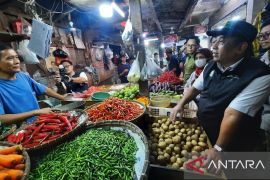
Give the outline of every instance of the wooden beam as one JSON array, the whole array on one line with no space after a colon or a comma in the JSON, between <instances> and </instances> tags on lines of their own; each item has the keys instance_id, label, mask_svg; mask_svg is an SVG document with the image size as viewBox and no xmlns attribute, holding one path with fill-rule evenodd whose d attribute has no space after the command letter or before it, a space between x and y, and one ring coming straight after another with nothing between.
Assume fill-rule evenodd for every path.
<instances>
[{"instance_id":1,"label":"wooden beam","mask_svg":"<svg viewBox=\"0 0 270 180\"><path fill-rule=\"evenodd\" d=\"M177 30L179 31L183 26L184 28L184 26L187 22L191 16L192 13L198 1L199 0L192 0L187 3L189 3L188 6L189 7L186 12L185 18L181 21L183 22L180 22L179 28Z\"/></svg>"}]
</instances>

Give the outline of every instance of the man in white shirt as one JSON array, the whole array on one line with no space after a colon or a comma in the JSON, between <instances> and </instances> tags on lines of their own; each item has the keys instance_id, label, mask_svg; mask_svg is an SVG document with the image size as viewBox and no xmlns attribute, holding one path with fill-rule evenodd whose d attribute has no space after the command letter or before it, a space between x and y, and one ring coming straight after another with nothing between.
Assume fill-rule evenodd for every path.
<instances>
[{"instance_id":1,"label":"man in white shirt","mask_svg":"<svg viewBox=\"0 0 270 180\"><path fill-rule=\"evenodd\" d=\"M205 152L206 164L211 160L219 157L218 151L253 151L256 147L262 143L263 139L260 129L261 108L270 94L270 68L263 63L252 58L252 41L256 38L257 32L256 28L244 21L228 21L223 29L207 32L208 35L216 38L213 41L213 61L208 64L193 85L173 110L171 116L171 120L175 120L178 112L183 113L184 105L193 99L199 94L201 95L198 112L198 118L214 147Z\"/></svg>"},{"instance_id":2,"label":"man in white shirt","mask_svg":"<svg viewBox=\"0 0 270 180\"><path fill-rule=\"evenodd\" d=\"M261 61L263 62L270 67L269 53L270 49L270 21L265 21L262 25L261 30L257 37L262 48L268 51L261 57ZM269 96L267 101L264 105L264 109L262 115L262 121L261 128L265 130L266 138L267 151L270 151L270 96Z\"/></svg>"}]
</instances>

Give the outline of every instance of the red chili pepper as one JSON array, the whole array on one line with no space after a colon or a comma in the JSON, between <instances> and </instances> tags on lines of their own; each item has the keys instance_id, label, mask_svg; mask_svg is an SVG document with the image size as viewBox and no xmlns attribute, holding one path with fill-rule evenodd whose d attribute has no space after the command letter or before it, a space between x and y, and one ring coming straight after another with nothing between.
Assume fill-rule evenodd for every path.
<instances>
[{"instance_id":1,"label":"red chili pepper","mask_svg":"<svg viewBox=\"0 0 270 180\"><path fill-rule=\"evenodd\" d=\"M58 125L44 125L44 129L52 130L56 130L60 128L59 127Z\"/></svg>"},{"instance_id":2,"label":"red chili pepper","mask_svg":"<svg viewBox=\"0 0 270 180\"><path fill-rule=\"evenodd\" d=\"M33 135L34 137L36 133L37 134L42 128L45 124L46 123L43 123L41 124L37 127L36 127L34 131L30 137L30 138L26 140L26 141L22 143L23 146L29 143L33 137Z\"/></svg>"},{"instance_id":3,"label":"red chili pepper","mask_svg":"<svg viewBox=\"0 0 270 180\"><path fill-rule=\"evenodd\" d=\"M60 123L62 122L58 119L44 119L36 121L37 124L46 123Z\"/></svg>"},{"instance_id":4,"label":"red chili pepper","mask_svg":"<svg viewBox=\"0 0 270 180\"><path fill-rule=\"evenodd\" d=\"M12 134L7 137L7 141L11 143L15 143L16 142L16 138L17 138L15 134Z\"/></svg>"},{"instance_id":5,"label":"red chili pepper","mask_svg":"<svg viewBox=\"0 0 270 180\"><path fill-rule=\"evenodd\" d=\"M58 135L54 135L48 138L48 140L54 140L60 137L61 136L63 135L59 134L56 134Z\"/></svg>"},{"instance_id":6,"label":"red chili pepper","mask_svg":"<svg viewBox=\"0 0 270 180\"><path fill-rule=\"evenodd\" d=\"M36 140L45 138L45 137L49 135L46 133L40 133L38 134L32 139Z\"/></svg>"},{"instance_id":7,"label":"red chili pepper","mask_svg":"<svg viewBox=\"0 0 270 180\"><path fill-rule=\"evenodd\" d=\"M68 127L71 132L72 128L72 127L68 119L64 116L59 116L59 119L68 126Z\"/></svg>"},{"instance_id":8,"label":"red chili pepper","mask_svg":"<svg viewBox=\"0 0 270 180\"><path fill-rule=\"evenodd\" d=\"M32 143L31 143L23 145L24 148L32 148L41 144L38 142L34 142Z\"/></svg>"}]
</instances>

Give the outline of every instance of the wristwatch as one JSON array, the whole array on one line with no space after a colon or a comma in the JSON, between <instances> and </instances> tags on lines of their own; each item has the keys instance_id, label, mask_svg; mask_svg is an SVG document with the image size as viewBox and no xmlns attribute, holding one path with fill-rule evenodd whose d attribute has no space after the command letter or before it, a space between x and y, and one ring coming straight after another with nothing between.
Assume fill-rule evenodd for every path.
<instances>
[{"instance_id":1,"label":"wristwatch","mask_svg":"<svg viewBox=\"0 0 270 180\"><path fill-rule=\"evenodd\" d=\"M215 150L219 152L222 152L223 150L219 145L215 144L214 147Z\"/></svg>"}]
</instances>

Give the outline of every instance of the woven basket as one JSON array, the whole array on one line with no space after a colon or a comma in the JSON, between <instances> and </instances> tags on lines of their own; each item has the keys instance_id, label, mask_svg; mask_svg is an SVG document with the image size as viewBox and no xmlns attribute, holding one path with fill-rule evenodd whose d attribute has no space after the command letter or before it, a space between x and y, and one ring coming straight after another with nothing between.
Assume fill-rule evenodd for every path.
<instances>
[{"instance_id":1,"label":"woven basket","mask_svg":"<svg viewBox=\"0 0 270 180\"><path fill-rule=\"evenodd\" d=\"M90 124L88 127L88 129L95 128L104 128L118 131L122 131L128 134L135 139L138 149L142 148L143 150L144 148L144 154L143 156L145 157L142 161L137 161L135 165L136 178L135 176L134 179L142 180L147 179L148 170L149 164L149 154L148 143L147 139L145 135L140 128L132 123L124 121L103 121L105 122L101 122L94 124ZM137 136L139 136L139 139L134 137L132 134L134 134ZM140 157L135 158L138 160L144 158L140 156ZM136 170L136 166L141 168L139 169L141 170Z\"/></svg>"},{"instance_id":2,"label":"woven basket","mask_svg":"<svg viewBox=\"0 0 270 180\"><path fill-rule=\"evenodd\" d=\"M28 175L29 175L30 170L31 166L30 159L28 154L23 147L22 152L23 157L24 155L25 164L25 168L23 176L21 180L26 180ZM15 144L3 141L0 141L0 146L4 146L9 147L15 145Z\"/></svg>"},{"instance_id":3,"label":"woven basket","mask_svg":"<svg viewBox=\"0 0 270 180\"><path fill-rule=\"evenodd\" d=\"M11 124L11 129L5 133L0 135L0 140L4 139L9 135L13 133L15 131L16 131L17 128L15 124L13 124L12 126Z\"/></svg>"},{"instance_id":4,"label":"woven basket","mask_svg":"<svg viewBox=\"0 0 270 180\"><path fill-rule=\"evenodd\" d=\"M136 101L131 101L134 103L140 106L143 110L143 112L137 117L133 119L129 120L127 120L129 122L131 122L135 124L139 124L140 121L143 115L145 114L146 110L146 106L141 103ZM102 102L98 103L97 103L86 108L85 111L86 111L93 108L97 107L98 105L102 103ZM110 120L119 121L126 121L126 120L116 120L112 119ZM92 124L94 123L90 121L89 120L87 124ZM107 120L103 120L105 121L109 121ZM99 121L99 122L103 122L103 121Z\"/></svg>"},{"instance_id":5,"label":"woven basket","mask_svg":"<svg viewBox=\"0 0 270 180\"><path fill-rule=\"evenodd\" d=\"M34 147L32 148L25 148L25 150L29 153L37 153L41 150L45 149L49 149L51 147L55 146L64 142L68 139L72 137L78 133L85 125L88 119L88 114L81 110L75 110L73 111L81 113L80 117L78 118L78 122L79 122L75 128L71 131L65 134L64 134L58 138L47 143L42 144ZM24 129L24 127L21 128L16 131L16 132L20 131ZM71 110L70 112L72 112Z\"/></svg>"}]
</instances>

